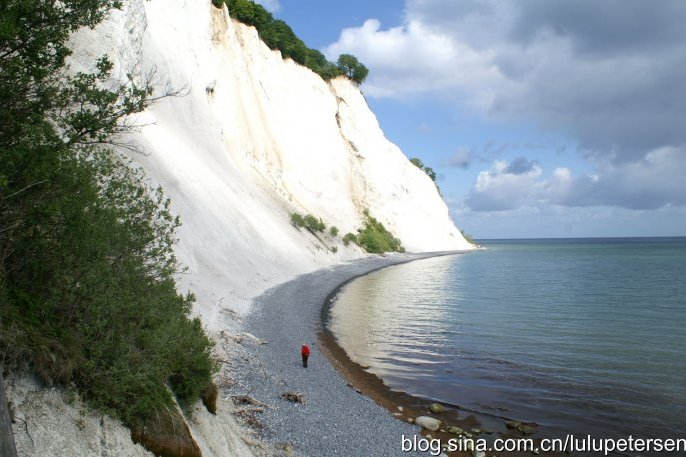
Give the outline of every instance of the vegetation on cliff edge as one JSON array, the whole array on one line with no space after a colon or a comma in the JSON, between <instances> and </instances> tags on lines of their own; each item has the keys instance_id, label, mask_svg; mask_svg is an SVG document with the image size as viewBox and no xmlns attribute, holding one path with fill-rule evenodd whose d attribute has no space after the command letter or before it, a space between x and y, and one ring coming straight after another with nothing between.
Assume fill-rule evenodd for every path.
<instances>
[{"instance_id":1,"label":"vegetation on cliff edge","mask_svg":"<svg viewBox=\"0 0 686 457\"><path fill-rule=\"evenodd\" d=\"M155 99L150 78L137 82L133 78L113 88L109 78L113 66L105 57L98 60L96 72L70 75L66 72L69 34L81 27L94 27L118 2L105 0L7 0L0 8L0 364L6 369L30 369L46 383L74 386L85 401L136 429L172 410L174 396L183 406L191 403L207 391L216 365L210 355L212 344L197 319L189 318L194 296L178 294L173 276L180 270L172 249L179 221L169 211L169 203L160 189L149 188L141 171L131 167L110 145L126 129L125 116L142 110Z\"/></svg>"},{"instance_id":2,"label":"vegetation on cliff edge","mask_svg":"<svg viewBox=\"0 0 686 457\"><path fill-rule=\"evenodd\" d=\"M307 47L303 41L299 39L287 23L274 18L271 13L262 6L250 0L212 0L214 6L219 7L226 3L231 17L245 24L250 25L256 28L261 39L272 49L278 49L284 58L289 58L319 74L325 81L343 75L361 85L368 75L368 69L353 56L349 54L342 54L336 63L329 62L320 51Z\"/></svg>"}]
</instances>

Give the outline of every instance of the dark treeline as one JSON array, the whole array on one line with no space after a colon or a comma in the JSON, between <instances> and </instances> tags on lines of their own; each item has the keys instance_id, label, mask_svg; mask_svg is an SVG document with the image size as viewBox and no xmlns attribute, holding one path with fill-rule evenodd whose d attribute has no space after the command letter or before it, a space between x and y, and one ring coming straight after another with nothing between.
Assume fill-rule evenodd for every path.
<instances>
[{"instance_id":1,"label":"dark treeline","mask_svg":"<svg viewBox=\"0 0 686 457\"><path fill-rule=\"evenodd\" d=\"M249 0L213 0L213 4L217 7L226 4L231 16L241 22L255 27L261 39L272 49L278 49L282 54L284 58L290 58L300 64L309 68L326 80L340 76L346 76L360 85L368 76L368 69L353 56L349 54L342 54L336 63L330 62L320 51L307 47L303 41L298 38L288 24L281 20L275 19L264 7Z\"/></svg>"},{"instance_id":2,"label":"dark treeline","mask_svg":"<svg viewBox=\"0 0 686 457\"><path fill-rule=\"evenodd\" d=\"M194 297L177 293L174 275L180 270L172 249L179 221L169 212L169 203L160 190L147 187L142 171L132 168L110 145L126 128L123 118L144 108L155 99L149 78L137 83L132 80L104 90L113 65L103 57L93 73L67 74L68 35L80 27L94 27L118 3L110 0L9 0L0 2L0 364L7 370L29 369L47 384L62 384L97 409L112 414L134 429L144 430L151 419L162 423L161 416L174 414L174 396L183 407L212 390L211 377L216 365L210 355L212 345L197 319L189 318Z\"/></svg>"}]
</instances>

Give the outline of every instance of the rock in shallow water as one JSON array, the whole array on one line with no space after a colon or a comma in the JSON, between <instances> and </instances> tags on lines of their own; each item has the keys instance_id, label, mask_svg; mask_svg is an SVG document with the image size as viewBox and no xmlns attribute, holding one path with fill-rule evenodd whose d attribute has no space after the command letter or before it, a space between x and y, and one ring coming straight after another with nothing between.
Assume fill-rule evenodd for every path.
<instances>
[{"instance_id":1,"label":"rock in shallow water","mask_svg":"<svg viewBox=\"0 0 686 457\"><path fill-rule=\"evenodd\" d=\"M433 413L437 414L441 413L445 411L445 407L442 405L438 403L432 403L429 408L429 410Z\"/></svg>"},{"instance_id":2,"label":"rock in shallow water","mask_svg":"<svg viewBox=\"0 0 686 457\"><path fill-rule=\"evenodd\" d=\"M525 435L530 435L536 432L536 426L532 424L520 424L517 428L517 430L521 433Z\"/></svg>"},{"instance_id":3,"label":"rock in shallow water","mask_svg":"<svg viewBox=\"0 0 686 457\"><path fill-rule=\"evenodd\" d=\"M521 422L513 420L509 421L507 421L505 425L506 425L507 429L518 429L518 427L522 425Z\"/></svg>"},{"instance_id":4,"label":"rock in shallow water","mask_svg":"<svg viewBox=\"0 0 686 457\"><path fill-rule=\"evenodd\" d=\"M455 435L462 435L464 432L461 428L455 426L448 428L448 432Z\"/></svg>"},{"instance_id":5,"label":"rock in shallow water","mask_svg":"<svg viewBox=\"0 0 686 457\"><path fill-rule=\"evenodd\" d=\"M415 423L425 429L432 431L436 431L439 429L441 421L427 416L420 416L415 419Z\"/></svg>"}]
</instances>

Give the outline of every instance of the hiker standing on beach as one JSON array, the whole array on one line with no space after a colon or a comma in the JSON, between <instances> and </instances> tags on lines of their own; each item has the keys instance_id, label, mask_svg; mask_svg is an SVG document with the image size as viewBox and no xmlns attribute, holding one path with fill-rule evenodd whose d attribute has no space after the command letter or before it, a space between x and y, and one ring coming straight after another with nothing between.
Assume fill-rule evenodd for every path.
<instances>
[{"instance_id":1,"label":"hiker standing on beach","mask_svg":"<svg viewBox=\"0 0 686 457\"><path fill-rule=\"evenodd\" d=\"M306 344L302 344L301 349L301 353L303 365L304 368L307 368L307 364L308 358L310 355L310 349L308 345Z\"/></svg>"}]
</instances>

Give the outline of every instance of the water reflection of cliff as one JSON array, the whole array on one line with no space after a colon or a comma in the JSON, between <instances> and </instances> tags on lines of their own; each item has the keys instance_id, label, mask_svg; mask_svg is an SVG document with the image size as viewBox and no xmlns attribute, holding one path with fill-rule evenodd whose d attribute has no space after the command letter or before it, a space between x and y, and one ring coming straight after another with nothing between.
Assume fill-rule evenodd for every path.
<instances>
[{"instance_id":1,"label":"water reflection of cliff","mask_svg":"<svg viewBox=\"0 0 686 457\"><path fill-rule=\"evenodd\" d=\"M412 371L414 376L422 376L417 370L418 365L442 363L443 356L435 348L440 345L449 330L446 317L447 308L459 303L454 288L449 286L448 281L454 280L460 257L446 256L417 261L394 267L389 267L352 281L339 293L331 312L331 330L353 361L364 366L371 366L374 374L389 375Z\"/></svg>"}]
</instances>

